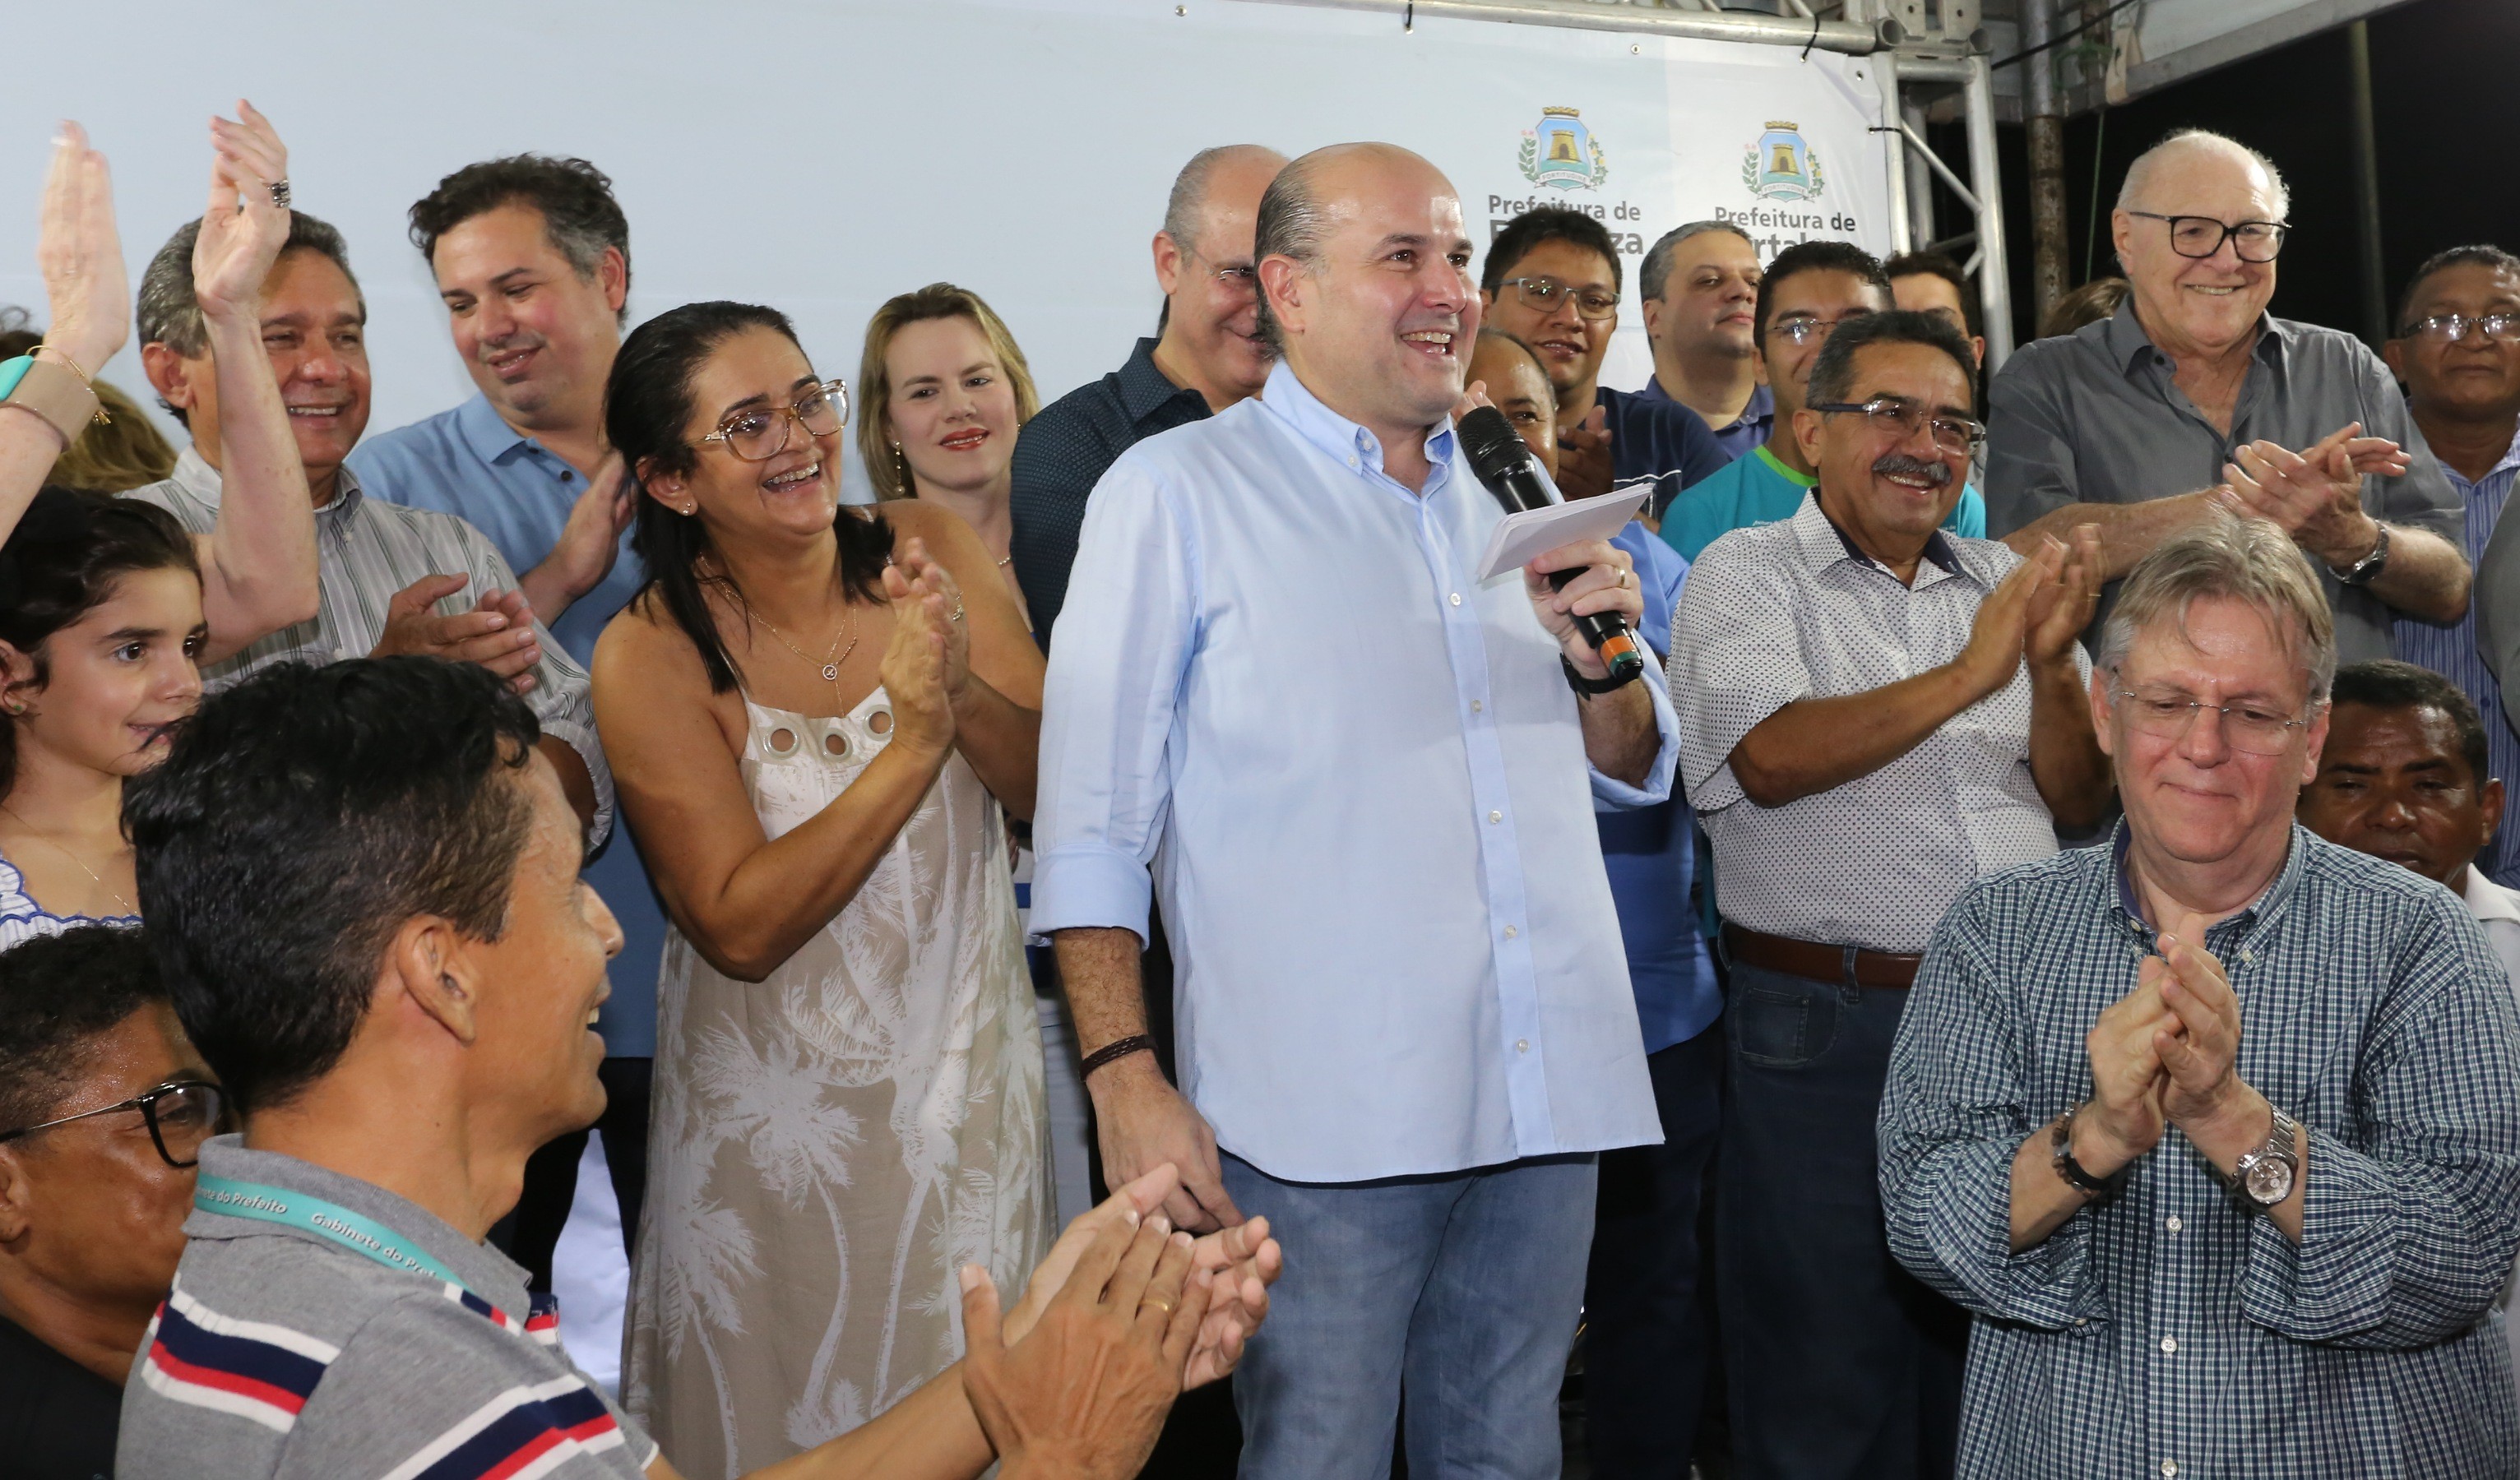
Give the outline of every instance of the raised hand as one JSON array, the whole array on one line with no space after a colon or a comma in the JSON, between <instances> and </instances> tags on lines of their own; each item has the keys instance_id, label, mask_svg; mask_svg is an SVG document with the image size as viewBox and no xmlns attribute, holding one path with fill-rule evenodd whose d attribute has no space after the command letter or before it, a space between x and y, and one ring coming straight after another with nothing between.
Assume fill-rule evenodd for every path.
<instances>
[{"instance_id":1,"label":"raised hand","mask_svg":"<svg viewBox=\"0 0 2520 1480\"><path fill-rule=\"evenodd\" d=\"M1560 427L1557 484L1568 502L1609 493L1613 483L1614 470L1611 433L1606 427L1606 408L1597 405L1580 425Z\"/></svg>"},{"instance_id":2,"label":"raised hand","mask_svg":"<svg viewBox=\"0 0 2520 1480\"><path fill-rule=\"evenodd\" d=\"M2361 436L2362 425L2354 422L2298 454L2263 439L2240 447L2225 470L2225 484L2247 512L2276 522L2304 549L2333 567L2349 566L2369 553L2378 538L2376 523L2362 508L2362 462L2374 465L2369 471L2403 471L2404 456L2392 443Z\"/></svg>"},{"instance_id":3,"label":"raised hand","mask_svg":"<svg viewBox=\"0 0 2520 1480\"><path fill-rule=\"evenodd\" d=\"M2167 1121L2186 1131L2245 1117L2257 1097L2235 1072L2241 1023L2236 997L2221 963L2203 947L2207 922L2190 913L2160 938L2160 997L2174 1019L2157 1027L2153 1043L2166 1074L2162 1105Z\"/></svg>"},{"instance_id":4,"label":"raised hand","mask_svg":"<svg viewBox=\"0 0 2520 1480\"><path fill-rule=\"evenodd\" d=\"M2045 544L2056 546L2064 552L2061 567L2053 578L2043 582L2027 603L2024 655L2033 666L2070 661L2075 642L2090 622L2098 603L2104 567L2101 559L2098 527L2094 522L2075 525L2070 544L2048 537Z\"/></svg>"},{"instance_id":5,"label":"raised hand","mask_svg":"<svg viewBox=\"0 0 2520 1480\"><path fill-rule=\"evenodd\" d=\"M956 724L948 685L948 650L956 622L948 599L929 582L926 572L910 577L897 562L882 571L882 584L894 617L892 634L878 672L893 708L895 727L891 744L911 746L916 753L940 760L953 744Z\"/></svg>"},{"instance_id":6,"label":"raised hand","mask_svg":"<svg viewBox=\"0 0 2520 1480\"><path fill-rule=\"evenodd\" d=\"M208 197L192 257L196 295L203 314L210 318L258 317L263 285L287 239L291 224L291 209L274 202L271 186L287 179L287 152L268 119L246 101L238 101L239 122L213 116L210 127L214 154Z\"/></svg>"},{"instance_id":7,"label":"raised hand","mask_svg":"<svg viewBox=\"0 0 2520 1480\"><path fill-rule=\"evenodd\" d=\"M67 120L61 124L42 199L37 258L47 293L49 312L45 342L88 377L95 376L128 339L131 322L129 286L114 217L110 171L104 156L91 147L82 127Z\"/></svg>"},{"instance_id":8,"label":"raised hand","mask_svg":"<svg viewBox=\"0 0 2520 1480\"><path fill-rule=\"evenodd\" d=\"M610 572L617 560L620 536L635 518L638 491L617 453L608 453L570 511L560 537L533 575L552 580L558 591L547 591L547 600L561 610L602 582ZM544 613L546 622L557 619L560 610ZM538 597L535 605L538 612L546 597Z\"/></svg>"},{"instance_id":9,"label":"raised hand","mask_svg":"<svg viewBox=\"0 0 2520 1480\"><path fill-rule=\"evenodd\" d=\"M904 573L910 583L942 597L947 617L947 642L945 650L945 687L950 701L959 707L968 695L970 673L968 663L968 625L959 585L948 568L934 560L922 539L911 536L895 555L895 567Z\"/></svg>"},{"instance_id":10,"label":"raised hand","mask_svg":"<svg viewBox=\"0 0 2520 1480\"><path fill-rule=\"evenodd\" d=\"M2051 538L2002 581L1981 604L1973 620L1970 637L1954 664L1978 698L1996 693L2010 683L2021 664L2030 629L2034 599L2060 574L2069 553L2064 543Z\"/></svg>"},{"instance_id":11,"label":"raised hand","mask_svg":"<svg viewBox=\"0 0 2520 1480\"><path fill-rule=\"evenodd\" d=\"M2093 1079L2093 1096L2077 1118L2074 1153L2078 1162L2095 1176L2107 1176L2154 1148L2165 1132L2166 1120L2162 1104L2164 1078L2156 1042L2157 1034L2178 1024L2161 1000L2162 962L2148 957L2140 966L2137 990L2104 1009L2085 1040Z\"/></svg>"}]
</instances>

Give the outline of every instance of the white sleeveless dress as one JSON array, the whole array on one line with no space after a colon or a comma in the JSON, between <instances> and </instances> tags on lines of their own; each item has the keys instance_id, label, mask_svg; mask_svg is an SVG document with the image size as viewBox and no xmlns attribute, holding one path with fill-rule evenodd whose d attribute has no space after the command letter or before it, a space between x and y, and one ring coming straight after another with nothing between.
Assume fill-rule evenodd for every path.
<instances>
[{"instance_id":1,"label":"white sleeveless dress","mask_svg":"<svg viewBox=\"0 0 2520 1480\"><path fill-rule=\"evenodd\" d=\"M959 1267L981 1263L1012 1301L1053 1236L1040 1037L1018 928L1001 806L957 752L851 903L760 984L742 983L713 970L678 930L669 930L660 971L648 1196L637 1238L625 1326L622 1397L687 1476L730 1476L773 1462L865 1423L961 1356ZM742 775L766 833L775 839L821 812L888 741L893 714L880 687L844 717L810 717L750 702Z\"/></svg>"}]
</instances>

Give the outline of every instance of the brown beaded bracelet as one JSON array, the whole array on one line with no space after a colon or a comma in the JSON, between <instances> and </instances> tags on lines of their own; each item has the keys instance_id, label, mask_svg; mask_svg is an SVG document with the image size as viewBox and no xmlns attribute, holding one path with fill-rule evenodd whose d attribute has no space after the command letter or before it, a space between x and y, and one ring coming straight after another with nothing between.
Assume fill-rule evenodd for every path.
<instances>
[{"instance_id":1,"label":"brown beaded bracelet","mask_svg":"<svg viewBox=\"0 0 2520 1480\"><path fill-rule=\"evenodd\" d=\"M1152 1052L1156 1045L1148 1035L1137 1034L1118 1039L1094 1052L1083 1059L1079 1079L1087 1078L1102 1067L1142 1051Z\"/></svg>"}]
</instances>

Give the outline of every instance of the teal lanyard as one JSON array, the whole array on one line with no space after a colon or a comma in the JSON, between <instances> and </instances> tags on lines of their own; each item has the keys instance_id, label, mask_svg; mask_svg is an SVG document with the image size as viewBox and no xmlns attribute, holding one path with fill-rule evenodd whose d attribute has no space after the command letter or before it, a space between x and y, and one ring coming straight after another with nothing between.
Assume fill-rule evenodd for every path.
<instances>
[{"instance_id":1,"label":"teal lanyard","mask_svg":"<svg viewBox=\"0 0 2520 1480\"><path fill-rule=\"evenodd\" d=\"M225 1179L204 1172L198 1175L195 1208L219 1215L262 1221L307 1232L393 1269L429 1276L469 1290L469 1286L437 1260L409 1243L404 1237L375 1221L321 1198L265 1185Z\"/></svg>"}]
</instances>

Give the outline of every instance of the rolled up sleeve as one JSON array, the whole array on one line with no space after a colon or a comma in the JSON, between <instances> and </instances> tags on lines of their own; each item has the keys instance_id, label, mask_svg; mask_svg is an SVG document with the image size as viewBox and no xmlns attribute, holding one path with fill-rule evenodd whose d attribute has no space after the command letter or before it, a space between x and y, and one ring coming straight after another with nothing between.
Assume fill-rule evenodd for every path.
<instances>
[{"instance_id":1,"label":"rolled up sleeve","mask_svg":"<svg viewBox=\"0 0 2520 1480\"><path fill-rule=\"evenodd\" d=\"M2039 1243L2017 1253L2011 1249L2011 1166L2021 1143L2043 1118L2033 1114L2020 1071L2026 1054L2020 1011L1994 967L1986 893L1980 888L1963 897L1939 927L1923 961L1896 1038L1877 1120L1879 1187L1890 1251L1913 1276L1962 1307L1997 1320L2051 1330L2106 1317L2092 1248L2093 1209L2082 1209Z\"/></svg>"},{"instance_id":2,"label":"rolled up sleeve","mask_svg":"<svg viewBox=\"0 0 2520 1480\"><path fill-rule=\"evenodd\" d=\"M2408 472L2396 477L2369 475L2364 478L2364 507L2372 516L2394 524L2427 530L2449 541L2453 549L2464 550L2465 502L2427 444L2385 364L2359 344L2361 369L2359 392L2365 433L2398 442L2410 457Z\"/></svg>"},{"instance_id":3,"label":"rolled up sleeve","mask_svg":"<svg viewBox=\"0 0 2520 1480\"><path fill-rule=\"evenodd\" d=\"M1811 695L1815 686L1799 644L1797 604L1790 586L1759 559L1745 558L1740 548L1720 538L1693 562L1675 610L1669 666L1670 698L1680 730L1680 778L1693 806L1701 813L1718 811L1745 799L1730 764L1731 754L1749 731L1786 705Z\"/></svg>"},{"instance_id":4,"label":"rolled up sleeve","mask_svg":"<svg viewBox=\"0 0 2520 1480\"><path fill-rule=\"evenodd\" d=\"M2397 1009L2375 1023L2358 1079L2357 1125L2349 1138L2309 1126L2301 1241L2296 1246L2269 1218L2254 1219L2241 1289L2243 1313L2254 1323L2295 1340L2369 1349L2403 1349L2430 1345L2475 1326L2505 1283L2520 1246L2520 1015L2508 981L2474 924L2446 894L2431 927L2404 942Z\"/></svg>"},{"instance_id":5,"label":"rolled up sleeve","mask_svg":"<svg viewBox=\"0 0 2520 1480\"><path fill-rule=\"evenodd\" d=\"M1147 938L1151 886L1148 872L1168 815L1178 701L1197 642L1197 551L1178 501L1145 460L1124 455L1097 485L1086 513L1046 680L1030 927L1037 935L1077 927L1123 927Z\"/></svg>"},{"instance_id":6,"label":"rolled up sleeve","mask_svg":"<svg viewBox=\"0 0 2520 1480\"><path fill-rule=\"evenodd\" d=\"M2000 539L2082 499L2076 453L2064 402L2061 367L2050 362L2070 350L2061 345L2051 350L2026 345L1989 384L1988 439L1984 476L1984 527L1989 536Z\"/></svg>"}]
</instances>

